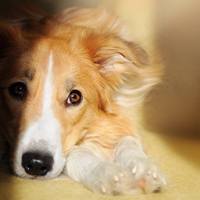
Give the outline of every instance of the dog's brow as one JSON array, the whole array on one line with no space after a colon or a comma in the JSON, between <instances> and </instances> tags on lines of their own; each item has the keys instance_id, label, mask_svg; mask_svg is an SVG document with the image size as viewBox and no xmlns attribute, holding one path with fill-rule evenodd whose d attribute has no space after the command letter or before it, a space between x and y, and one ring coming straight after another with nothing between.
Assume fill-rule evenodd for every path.
<instances>
[{"instance_id":1,"label":"dog's brow","mask_svg":"<svg viewBox=\"0 0 200 200\"><path fill-rule=\"evenodd\" d=\"M71 91L74 87L75 85L73 81L67 81L66 85L67 91Z\"/></svg>"},{"instance_id":2,"label":"dog's brow","mask_svg":"<svg viewBox=\"0 0 200 200\"><path fill-rule=\"evenodd\" d=\"M35 70L30 70L32 71L27 71L25 72L25 76L31 80L32 80L35 74Z\"/></svg>"}]
</instances>

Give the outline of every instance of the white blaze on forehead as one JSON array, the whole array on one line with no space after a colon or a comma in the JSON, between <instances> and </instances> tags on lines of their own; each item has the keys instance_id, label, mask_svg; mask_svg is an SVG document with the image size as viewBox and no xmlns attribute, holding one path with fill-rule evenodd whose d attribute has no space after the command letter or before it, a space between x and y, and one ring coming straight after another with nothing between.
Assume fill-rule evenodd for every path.
<instances>
[{"instance_id":1,"label":"white blaze on forehead","mask_svg":"<svg viewBox=\"0 0 200 200\"><path fill-rule=\"evenodd\" d=\"M16 156L15 171L23 174L20 175L27 177L23 169L21 165L21 161L23 153L28 152L35 151L43 153L47 152L47 153L53 155L54 163L52 171L48 173L45 177L47 178L51 178L58 175L62 171L64 163L64 159L62 155L62 148L60 132L60 126L59 122L55 119L52 108L53 94L53 75L52 71L53 65L53 56L51 51L49 59L45 81L44 85L43 96L43 105L42 116L32 125L26 129L19 140L18 147L17 146Z\"/></svg>"},{"instance_id":2,"label":"white blaze on forehead","mask_svg":"<svg viewBox=\"0 0 200 200\"><path fill-rule=\"evenodd\" d=\"M53 76L52 78L52 72L53 60L52 51L49 58L48 72L47 75L45 82L44 89L43 109L43 115L50 114L49 112L52 112L51 108L52 102L52 93L53 87L52 80Z\"/></svg>"}]
</instances>

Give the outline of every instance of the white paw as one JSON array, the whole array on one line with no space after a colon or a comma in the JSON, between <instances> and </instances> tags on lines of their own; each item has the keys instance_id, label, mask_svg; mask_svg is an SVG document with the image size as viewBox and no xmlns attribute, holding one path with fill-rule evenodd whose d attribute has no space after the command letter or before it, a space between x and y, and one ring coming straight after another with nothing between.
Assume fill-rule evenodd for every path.
<instances>
[{"instance_id":1,"label":"white paw","mask_svg":"<svg viewBox=\"0 0 200 200\"><path fill-rule=\"evenodd\" d=\"M167 189L167 185L165 177L161 170L150 160L146 158L136 158L128 163L127 164L127 170L132 173L137 184L145 193L163 192Z\"/></svg>"},{"instance_id":2,"label":"white paw","mask_svg":"<svg viewBox=\"0 0 200 200\"><path fill-rule=\"evenodd\" d=\"M88 177L90 184L85 186L87 187L91 190L97 193L113 195L122 194L128 195L141 193L142 192L140 188L136 183L134 179L133 175L132 175L121 167L115 164L116 163L107 162L103 162L93 170L90 176L91 177Z\"/></svg>"}]
</instances>

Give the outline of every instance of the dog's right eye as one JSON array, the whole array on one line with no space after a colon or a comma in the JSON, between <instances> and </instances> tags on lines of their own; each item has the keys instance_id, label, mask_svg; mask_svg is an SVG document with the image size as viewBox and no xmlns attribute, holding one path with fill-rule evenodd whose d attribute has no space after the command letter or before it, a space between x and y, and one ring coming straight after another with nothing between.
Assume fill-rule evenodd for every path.
<instances>
[{"instance_id":1,"label":"dog's right eye","mask_svg":"<svg viewBox=\"0 0 200 200\"><path fill-rule=\"evenodd\" d=\"M11 96L16 99L20 100L24 100L26 97L27 92L27 88L25 84L21 82L15 82L17 83L13 83L8 89Z\"/></svg>"}]
</instances>

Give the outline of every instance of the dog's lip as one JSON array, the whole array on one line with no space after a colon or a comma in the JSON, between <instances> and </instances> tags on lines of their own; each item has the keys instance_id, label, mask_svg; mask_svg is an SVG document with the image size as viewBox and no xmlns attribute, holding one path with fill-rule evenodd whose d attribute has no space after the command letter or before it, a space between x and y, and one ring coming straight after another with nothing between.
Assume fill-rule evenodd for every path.
<instances>
[{"instance_id":1,"label":"dog's lip","mask_svg":"<svg viewBox=\"0 0 200 200\"><path fill-rule=\"evenodd\" d=\"M61 172L57 174L52 177L47 176L52 172L48 172L45 176L40 176L28 175L24 170L25 176L16 174L17 173L13 173L19 177L25 178L25 179L40 180L49 180L54 179L58 177L63 173L64 169L64 166Z\"/></svg>"}]
</instances>

